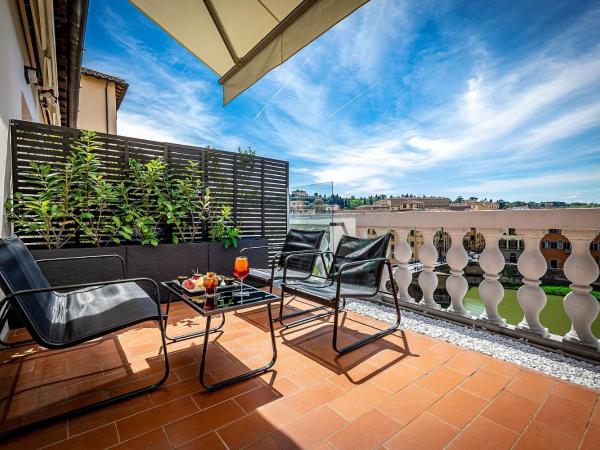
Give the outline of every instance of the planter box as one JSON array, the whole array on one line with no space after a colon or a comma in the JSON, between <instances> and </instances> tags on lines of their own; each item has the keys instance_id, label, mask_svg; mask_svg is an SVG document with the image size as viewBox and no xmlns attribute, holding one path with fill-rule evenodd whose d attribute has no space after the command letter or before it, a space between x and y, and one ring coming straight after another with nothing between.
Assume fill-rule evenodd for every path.
<instances>
[{"instance_id":1,"label":"planter box","mask_svg":"<svg viewBox=\"0 0 600 450\"><path fill-rule=\"evenodd\" d=\"M143 277L151 278L158 283L174 279L179 275L189 275L196 269L203 273L210 270L220 274L231 275L233 271L234 260L242 248L267 245L269 241L262 239L240 239L237 248L224 249L222 242L211 242L168 244L161 244L157 247L136 245L99 248L73 248L50 250L31 250L35 259L112 254L117 254L125 260L128 278ZM112 280L122 278L121 264L115 259L100 259L102 260L70 261L47 263L41 265L43 271L51 285L61 285ZM251 267L268 267L268 249L260 249L247 253ZM161 299L166 300L167 291L161 288ZM150 292L148 284L142 284L142 288Z\"/></svg>"},{"instance_id":2,"label":"planter box","mask_svg":"<svg viewBox=\"0 0 600 450\"><path fill-rule=\"evenodd\" d=\"M241 239L238 243L238 247L225 249L221 242L209 242L209 265L208 263L209 270L221 274L231 276L233 272L234 263L236 256L238 256L241 249L249 247L268 245L268 240L263 238L257 239ZM268 249L259 249L247 252L244 256L248 256L250 267L261 268L268 267Z\"/></svg>"},{"instance_id":3,"label":"planter box","mask_svg":"<svg viewBox=\"0 0 600 450\"><path fill-rule=\"evenodd\" d=\"M162 244L155 247L149 246L127 246L127 265L128 277L150 277L158 283L175 279L178 275L191 275L191 272L197 269L203 273L208 271L208 259L209 255L207 242L198 243ZM166 300L167 291L161 287L161 299ZM147 290L146 284L142 287Z\"/></svg>"},{"instance_id":4,"label":"planter box","mask_svg":"<svg viewBox=\"0 0 600 450\"><path fill-rule=\"evenodd\" d=\"M51 286L113 280L122 278L122 267L119 261L115 258L111 259L87 260L81 261L77 260L50 262L40 264L41 269L48 280ZM87 248L46 249L34 250L30 251L36 260L50 258L115 254L120 256L126 261L126 247L104 247L100 248L92 247Z\"/></svg>"}]
</instances>

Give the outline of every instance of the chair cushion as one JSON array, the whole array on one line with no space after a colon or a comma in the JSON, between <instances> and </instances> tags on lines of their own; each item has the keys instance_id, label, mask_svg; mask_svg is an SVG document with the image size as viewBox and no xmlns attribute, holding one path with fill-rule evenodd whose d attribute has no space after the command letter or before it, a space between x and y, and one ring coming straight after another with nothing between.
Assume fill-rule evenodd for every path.
<instances>
[{"instance_id":1,"label":"chair cushion","mask_svg":"<svg viewBox=\"0 0 600 450\"><path fill-rule=\"evenodd\" d=\"M257 269L251 268L249 273L249 277L262 282L265 284L269 284L271 280L271 269ZM310 275L306 272L288 269L286 273L286 280L299 280L307 278ZM276 267L274 273L274 281L281 280L283 277L283 269L280 267Z\"/></svg>"},{"instance_id":2,"label":"chair cushion","mask_svg":"<svg viewBox=\"0 0 600 450\"><path fill-rule=\"evenodd\" d=\"M319 284L308 282L295 282L291 284L286 284L286 291L298 292L300 294L304 294L324 300L329 301L335 300L337 287L335 283L328 282ZM377 294L378 290L368 286L346 283L342 282L340 292L340 298L352 298L371 297Z\"/></svg>"},{"instance_id":3,"label":"chair cushion","mask_svg":"<svg viewBox=\"0 0 600 450\"><path fill-rule=\"evenodd\" d=\"M23 313L35 328L37 336L43 345L52 348L74 345L147 320L158 320L158 310L156 302L150 298L146 292L134 282L92 287L66 293L52 292L44 308L42 316L30 317L30 310L27 305L33 296L24 296L19 301Z\"/></svg>"}]
</instances>

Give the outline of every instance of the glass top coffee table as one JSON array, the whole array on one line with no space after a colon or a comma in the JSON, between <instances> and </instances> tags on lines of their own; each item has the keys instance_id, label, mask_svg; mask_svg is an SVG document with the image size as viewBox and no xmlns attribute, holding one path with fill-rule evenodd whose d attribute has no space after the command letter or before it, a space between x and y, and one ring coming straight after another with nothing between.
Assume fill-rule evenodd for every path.
<instances>
[{"instance_id":1,"label":"glass top coffee table","mask_svg":"<svg viewBox=\"0 0 600 450\"><path fill-rule=\"evenodd\" d=\"M171 339L172 340L180 340L200 336L204 337L200 367L199 378L200 383L208 390L215 390L247 379L265 372L273 366L276 360L277 353L273 322L270 304L281 301L279 297L244 284L245 297L234 296L235 292L239 292L240 286L236 283L230 286L221 286L217 288L218 297L214 301L214 306L207 306L205 296L201 294L190 294L176 281L171 281L160 283L171 293L167 305L167 315L172 296L178 298L201 315L206 318L205 331L198 333L192 333ZM208 384L205 380L205 366L209 335L223 327L226 313L254 307L267 304L267 314L272 347L272 359L267 365L219 382L214 384ZM217 327L211 329L211 318L216 315L221 315L221 324Z\"/></svg>"}]
</instances>

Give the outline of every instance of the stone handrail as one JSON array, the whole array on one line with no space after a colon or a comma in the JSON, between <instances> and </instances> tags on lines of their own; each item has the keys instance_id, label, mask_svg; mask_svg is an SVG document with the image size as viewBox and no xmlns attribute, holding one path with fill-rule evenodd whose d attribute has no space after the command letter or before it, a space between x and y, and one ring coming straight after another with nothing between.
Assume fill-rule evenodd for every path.
<instances>
[{"instance_id":1,"label":"stone handrail","mask_svg":"<svg viewBox=\"0 0 600 450\"><path fill-rule=\"evenodd\" d=\"M591 284L598 279L599 271L598 264L591 255L589 246L600 230L600 208L588 209L508 210L482 211L434 211L336 214L335 222L344 224L348 234L366 238L372 232L378 234L393 232L395 245L394 255L397 266L394 273L400 300L404 306L465 323L483 327L590 358L600 359L600 340L592 334L591 325L600 312L600 303L591 294ZM570 240L572 250L564 265L564 273L570 282L571 291L564 299L564 309L571 321L571 330L564 336L551 335L540 321L539 316L547 301L546 295L540 287L540 280L547 270L546 262L540 250L540 241L548 229L558 229ZM525 247L516 265L523 278L523 284L517 292L517 300L524 314L522 322L516 326L508 325L498 312L498 305L504 296L504 289L498 279L506 263L498 245L502 234L509 228L515 229L524 242ZM479 264L484 274L478 289L486 311L478 317L472 317L462 304L468 289L468 284L463 271L469 261L463 246L463 237L473 227L485 238L485 247L479 258ZM451 306L444 311L433 299L433 292L437 286L437 276L433 268L438 256L433 240L435 233L443 229L451 237L451 245L445 257L451 272L445 286L451 298ZM409 296L408 287L413 280L409 265L412 252L406 237L411 230L419 231L424 238L419 257L424 268L417 279L424 298L418 303ZM341 232L333 233L338 240Z\"/></svg>"}]
</instances>

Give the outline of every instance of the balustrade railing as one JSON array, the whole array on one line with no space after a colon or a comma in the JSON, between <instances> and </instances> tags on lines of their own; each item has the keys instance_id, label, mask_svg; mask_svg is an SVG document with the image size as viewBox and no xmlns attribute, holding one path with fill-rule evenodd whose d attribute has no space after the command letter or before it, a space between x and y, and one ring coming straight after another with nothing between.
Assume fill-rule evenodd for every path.
<instances>
[{"instance_id":1,"label":"balustrade railing","mask_svg":"<svg viewBox=\"0 0 600 450\"><path fill-rule=\"evenodd\" d=\"M550 210L470 211L465 212L435 211L341 214L335 216L335 223L343 223L348 234L365 237L392 231L394 238L394 246L392 259L395 264L394 277L400 300L405 307L482 327L547 346L595 359L600 359L600 340L593 334L591 326L600 313L600 303L590 292L599 275L598 263L590 253L590 245L596 238L600 230L600 209L557 209ZM571 329L563 337L550 333L539 318L547 302L547 296L540 286L549 265L539 247L548 229L558 229L572 243L563 270L570 283L570 292L564 297L563 308L571 323ZM524 244L524 249L518 258L517 268L524 282L517 292L517 302L523 313L523 320L515 325L509 325L499 312L498 307L504 297L504 288L500 282L500 276L505 266L505 258L499 245L500 240L509 228L514 229ZM485 311L475 318L462 303L470 286L463 272L469 260L463 245L463 237L472 227L484 236L485 246L478 260L484 276L478 287ZM434 291L438 286L435 264L438 260L438 250L434 244L435 234L441 231L448 233L452 244L445 255L449 271L445 286L450 298L450 306L443 310L434 298ZM410 230L418 231L424 239L417 255L423 267L418 277L418 284L423 294L422 298L414 300L409 293L409 287L414 278L409 264L414 254L408 240ZM384 280L382 290L386 289L389 280Z\"/></svg>"}]
</instances>

